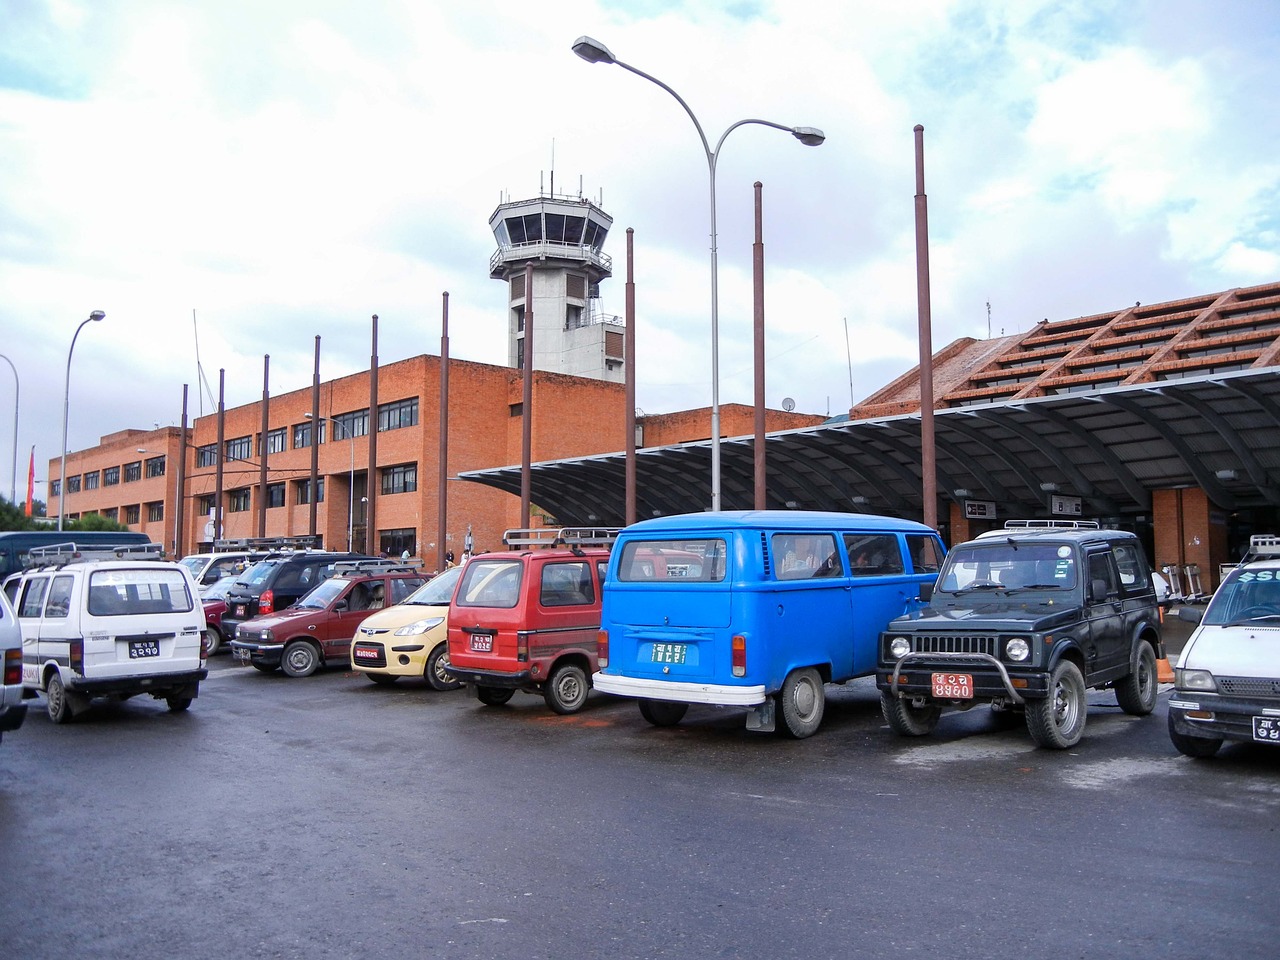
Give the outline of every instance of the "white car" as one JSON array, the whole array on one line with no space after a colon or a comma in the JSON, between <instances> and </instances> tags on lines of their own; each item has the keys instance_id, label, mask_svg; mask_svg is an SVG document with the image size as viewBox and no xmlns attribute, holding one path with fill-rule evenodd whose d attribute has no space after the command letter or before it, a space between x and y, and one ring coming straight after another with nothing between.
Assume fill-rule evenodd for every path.
<instances>
[{"instance_id":1,"label":"white car","mask_svg":"<svg viewBox=\"0 0 1280 960\"><path fill-rule=\"evenodd\" d=\"M4 669L0 679L0 739L4 732L18 729L24 721L28 706L23 702L24 692L22 681L22 635L13 609L6 594L0 592L0 665Z\"/></svg>"},{"instance_id":2,"label":"white car","mask_svg":"<svg viewBox=\"0 0 1280 960\"><path fill-rule=\"evenodd\" d=\"M1170 737L1175 747L1187 757L1213 757L1226 739L1280 745L1280 536L1256 536L1251 539L1250 553L1221 583L1203 614L1196 608L1182 607L1179 616L1199 623L1185 645L1175 672L1175 689L1169 701L1168 720Z\"/></svg>"}]
</instances>

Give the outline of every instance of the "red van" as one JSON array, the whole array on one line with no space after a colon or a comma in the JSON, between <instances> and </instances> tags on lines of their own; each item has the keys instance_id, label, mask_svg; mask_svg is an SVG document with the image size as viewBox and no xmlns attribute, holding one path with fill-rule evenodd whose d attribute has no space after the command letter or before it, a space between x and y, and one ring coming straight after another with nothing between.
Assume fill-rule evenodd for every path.
<instances>
[{"instance_id":1,"label":"red van","mask_svg":"<svg viewBox=\"0 0 1280 960\"><path fill-rule=\"evenodd\" d=\"M559 714L573 714L584 706L597 665L596 637L600 622L602 587L614 530L539 528L507 531L503 540L513 551L485 553L470 558L450 604L447 673L466 684L486 705L500 705L509 701L517 689L542 694L549 708Z\"/></svg>"}]
</instances>

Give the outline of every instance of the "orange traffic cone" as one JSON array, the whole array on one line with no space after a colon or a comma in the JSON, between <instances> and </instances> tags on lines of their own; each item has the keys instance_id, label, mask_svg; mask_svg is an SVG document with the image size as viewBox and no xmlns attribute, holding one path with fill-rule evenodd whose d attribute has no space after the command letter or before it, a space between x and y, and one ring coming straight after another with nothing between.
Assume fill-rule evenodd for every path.
<instances>
[{"instance_id":1,"label":"orange traffic cone","mask_svg":"<svg viewBox=\"0 0 1280 960\"><path fill-rule=\"evenodd\" d=\"M1162 658L1157 661L1158 683L1173 683L1175 680L1175 675L1168 658Z\"/></svg>"}]
</instances>

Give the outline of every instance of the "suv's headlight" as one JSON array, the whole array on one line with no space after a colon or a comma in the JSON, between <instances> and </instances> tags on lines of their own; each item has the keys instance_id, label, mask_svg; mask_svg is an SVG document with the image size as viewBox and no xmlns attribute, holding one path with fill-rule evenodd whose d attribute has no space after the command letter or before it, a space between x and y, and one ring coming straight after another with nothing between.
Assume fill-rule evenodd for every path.
<instances>
[{"instance_id":1,"label":"suv's headlight","mask_svg":"<svg viewBox=\"0 0 1280 960\"><path fill-rule=\"evenodd\" d=\"M1026 640L1022 638L1015 638L1008 641L1005 648L1006 655L1009 660L1017 662L1025 661L1030 656L1030 646Z\"/></svg>"},{"instance_id":2,"label":"suv's headlight","mask_svg":"<svg viewBox=\"0 0 1280 960\"><path fill-rule=\"evenodd\" d=\"M1190 669L1180 669L1175 670L1175 688L1188 690L1217 692L1216 682L1211 672L1206 670Z\"/></svg>"},{"instance_id":3,"label":"suv's headlight","mask_svg":"<svg viewBox=\"0 0 1280 960\"><path fill-rule=\"evenodd\" d=\"M394 633L395 636L414 636L423 634L444 622L444 617L434 617L413 622L398 629Z\"/></svg>"},{"instance_id":4,"label":"suv's headlight","mask_svg":"<svg viewBox=\"0 0 1280 960\"><path fill-rule=\"evenodd\" d=\"M894 637L890 639L888 647L889 653L896 659L900 659L911 652L911 645L909 639L905 637Z\"/></svg>"}]
</instances>

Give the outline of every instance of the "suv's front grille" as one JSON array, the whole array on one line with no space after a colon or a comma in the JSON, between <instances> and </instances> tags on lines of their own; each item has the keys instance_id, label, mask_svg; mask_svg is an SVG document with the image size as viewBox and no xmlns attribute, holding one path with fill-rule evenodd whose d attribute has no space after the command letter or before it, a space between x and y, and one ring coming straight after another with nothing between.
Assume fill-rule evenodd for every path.
<instances>
[{"instance_id":1,"label":"suv's front grille","mask_svg":"<svg viewBox=\"0 0 1280 960\"><path fill-rule=\"evenodd\" d=\"M1225 677L1217 677L1217 683L1221 692L1228 695L1246 697L1280 698L1280 679Z\"/></svg>"},{"instance_id":2,"label":"suv's front grille","mask_svg":"<svg viewBox=\"0 0 1280 960\"><path fill-rule=\"evenodd\" d=\"M998 655L998 639L995 635L979 634L959 634L944 633L940 634L906 634L911 643L911 651L917 653L969 654L978 653L994 657Z\"/></svg>"}]
</instances>

